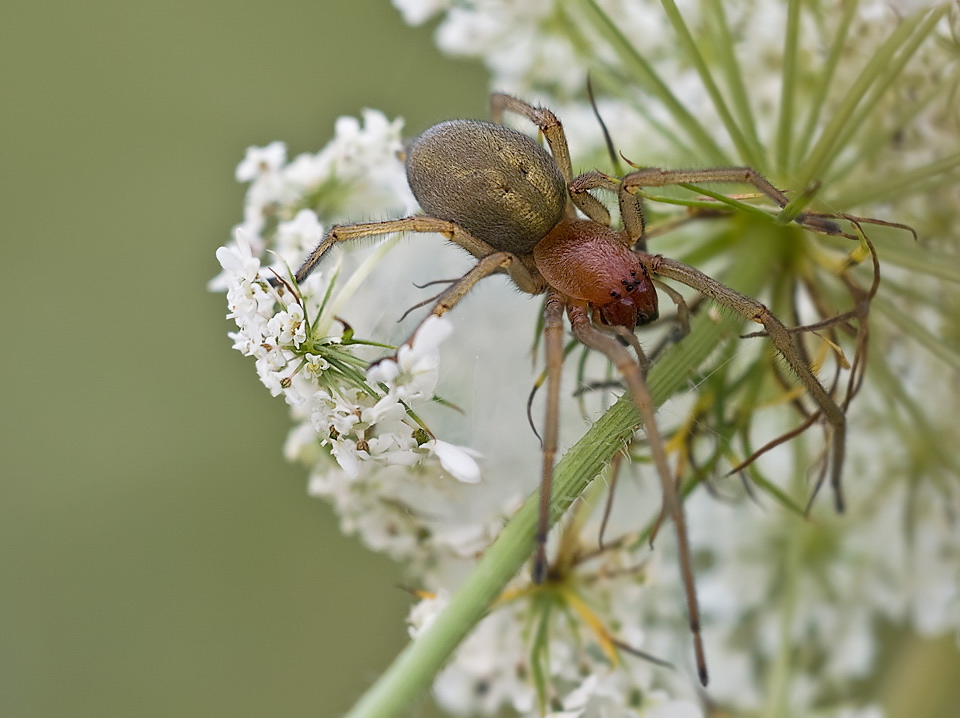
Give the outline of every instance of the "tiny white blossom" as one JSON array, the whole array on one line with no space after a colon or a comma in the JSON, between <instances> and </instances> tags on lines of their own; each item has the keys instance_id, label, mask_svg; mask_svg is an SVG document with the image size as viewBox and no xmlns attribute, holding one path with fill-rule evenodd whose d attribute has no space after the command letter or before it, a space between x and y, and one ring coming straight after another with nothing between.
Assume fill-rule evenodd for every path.
<instances>
[{"instance_id":1,"label":"tiny white blossom","mask_svg":"<svg viewBox=\"0 0 960 718\"><path fill-rule=\"evenodd\" d=\"M235 233L235 242L233 246L226 246L218 248L216 252L217 258L224 270L231 273L241 279L249 282L255 280L260 270L260 259L253 254L250 240L246 232L238 228Z\"/></svg>"},{"instance_id":2,"label":"tiny white blossom","mask_svg":"<svg viewBox=\"0 0 960 718\"><path fill-rule=\"evenodd\" d=\"M480 481L481 475L480 467L473 457L479 455L465 447L461 447L437 440L433 440L423 445L439 458L443 468L458 480L465 483L476 483Z\"/></svg>"},{"instance_id":3,"label":"tiny white blossom","mask_svg":"<svg viewBox=\"0 0 960 718\"><path fill-rule=\"evenodd\" d=\"M411 638L415 638L430 627L433 622L443 611L449 603L449 591L441 588L435 595L422 599L411 608L407 618L408 632Z\"/></svg>"},{"instance_id":4,"label":"tiny white blossom","mask_svg":"<svg viewBox=\"0 0 960 718\"><path fill-rule=\"evenodd\" d=\"M304 311L300 304L295 303L271 317L267 324L267 332L278 344L287 345L291 344L295 347L299 347L306 339L306 327Z\"/></svg>"},{"instance_id":5,"label":"tiny white blossom","mask_svg":"<svg viewBox=\"0 0 960 718\"><path fill-rule=\"evenodd\" d=\"M275 172L281 168L286 162L286 147L284 142L276 141L264 147L249 147L244 159L236 168L235 177L238 182L249 182L258 178L263 175Z\"/></svg>"},{"instance_id":6,"label":"tiny white blossom","mask_svg":"<svg viewBox=\"0 0 960 718\"><path fill-rule=\"evenodd\" d=\"M431 399L439 377L439 346L451 333L453 328L448 319L432 316L427 318L416 333L411 344L403 344L398 350L396 359L387 359L379 362L368 370L368 380L374 383L382 383L387 385L390 394L403 401L421 401Z\"/></svg>"}]
</instances>

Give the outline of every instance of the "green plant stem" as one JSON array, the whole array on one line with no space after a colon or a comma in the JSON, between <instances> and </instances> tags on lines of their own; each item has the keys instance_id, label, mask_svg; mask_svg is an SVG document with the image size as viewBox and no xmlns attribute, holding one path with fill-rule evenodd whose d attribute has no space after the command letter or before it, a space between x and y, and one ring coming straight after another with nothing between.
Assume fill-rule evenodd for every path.
<instances>
[{"instance_id":1,"label":"green plant stem","mask_svg":"<svg viewBox=\"0 0 960 718\"><path fill-rule=\"evenodd\" d=\"M695 146L696 150L713 163L720 165L729 165L730 161L726 154L703 125L675 95L664 80L657 74L653 67L594 0L575 0L582 12L584 19L603 39L616 54L625 71L635 80L637 85L643 88L662 102L677 125L683 129Z\"/></svg>"},{"instance_id":2,"label":"green plant stem","mask_svg":"<svg viewBox=\"0 0 960 718\"><path fill-rule=\"evenodd\" d=\"M736 44L725 13L722 0L708 0L703 7L705 30L712 36L711 49L717 56L720 71L725 79L731 98L732 108L743 131L744 138L749 144L749 151L741 156L742 160L757 168L768 168L767 152L760 139L741 67L734 51Z\"/></svg>"},{"instance_id":3,"label":"green plant stem","mask_svg":"<svg viewBox=\"0 0 960 718\"><path fill-rule=\"evenodd\" d=\"M776 143L776 168L783 173L789 168L791 159L790 153L794 140L794 130L797 123L794 114L794 102L798 69L797 47L799 43L800 23L800 4L798 0L791 0L788 4L786 35L784 41L784 64L783 68Z\"/></svg>"},{"instance_id":4,"label":"green plant stem","mask_svg":"<svg viewBox=\"0 0 960 718\"><path fill-rule=\"evenodd\" d=\"M690 58L728 134L733 141L740 159L750 165L759 165L763 155L754 153L759 145L755 138L748 138L737 122L711 72L710 66L699 49L704 40L695 38L674 0L661 0L661 4L677 35L683 55Z\"/></svg>"},{"instance_id":5,"label":"green plant stem","mask_svg":"<svg viewBox=\"0 0 960 718\"><path fill-rule=\"evenodd\" d=\"M427 689L459 644L482 618L505 587L533 554L539 495L535 491L504 528L434 622L403 650L388 669L351 710L346 718L387 718L403 715L413 700ZM551 525L561 516L640 426L638 413L629 397L621 397L564 456L556 466L551 504ZM653 401L658 406L687 383L690 376L717 348L722 341L735 335L744 320L725 311L718 319L702 311L694 320L690 335L667 351L650 371L648 382ZM726 280L741 292L754 294L761 288L782 240L796 234L772 226L769 222L743 222L730 274Z\"/></svg>"},{"instance_id":6,"label":"green plant stem","mask_svg":"<svg viewBox=\"0 0 960 718\"><path fill-rule=\"evenodd\" d=\"M766 707L762 714L766 718L786 718L789 714L789 696L796 649L793 639L793 625L800 599L798 592L798 576L802 569L804 543L810 526L802 523L788 534L781 561L779 581L779 595L775 610L779 610L779 643L769 674ZM799 485L805 485L801 467L805 464L800 457L806 455L802 449L801 437L797 437L798 442L794 446L797 470L794 479Z\"/></svg>"},{"instance_id":7,"label":"green plant stem","mask_svg":"<svg viewBox=\"0 0 960 718\"><path fill-rule=\"evenodd\" d=\"M947 9L943 7L926 13L919 12L905 18L897 24L851 84L844 99L839 104L830 120L825 124L817 141L797 173L796 180L799 186L809 185L816 178L824 179L836 158L842 155L844 144L880 98L883 90L893 83L902 67L919 46Z\"/></svg>"}]
</instances>

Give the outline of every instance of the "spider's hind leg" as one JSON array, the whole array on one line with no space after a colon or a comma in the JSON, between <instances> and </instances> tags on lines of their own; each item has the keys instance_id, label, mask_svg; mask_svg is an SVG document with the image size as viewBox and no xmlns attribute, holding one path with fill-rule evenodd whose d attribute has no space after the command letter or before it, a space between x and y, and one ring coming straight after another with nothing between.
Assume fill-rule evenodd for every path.
<instances>
[{"instance_id":1,"label":"spider's hind leg","mask_svg":"<svg viewBox=\"0 0 960 718\"><path fill-rule=\"evenodd\" d=\"M664 511L673 519L677 534L677 542L682 578L684 585L690 629L693 636L698 673L702 684L707 686L708 676L700 626L700 620L685 516L677 485L670 470L663 442L654 415L655 407L639 363L631 356L630 352L612 336L600 331L591 324L587 307L570 303L567 310L573 333L583 344L602 353L614 364L626 383L643 423L662 490Z\"/></svg>"},{"instance_id":2,"label":"spider's hind leg","mask_svg":"<svg viewBox=\"0 0 960 718\"><path fill-rule=\"evenodd\" d=\"M559 429L559 407L560 385L564 350L563 345L563 317L564 301L556 291L549 291L544 309L544 349L547 372L546 412L542 442L543 462L541 476L539 508L533 571L533 579L535 583L541 583L546 579L548 566L546 554L546 544L550 521L550 506L554 465L557 450Z\"/></svg>"},{"instance_id":3,"label":"spider's hind leg","mask_svg":"<svg viewBox=\"0 0 960 718\"><path fill-rule=\"evenodd\" d=\"M795 337L763 304L720 283L699 271L680 262L659 256L653 269L656 274L682 283L738 313L744 318L761 324L775 347L817 405L828 424L830 455L828 459L829 477L834 493L836 510L841 513L844 509L844 499L841 481L845 450L846 420L844 411L816 377L795 342Z\"/></svg>"}]
</instances>

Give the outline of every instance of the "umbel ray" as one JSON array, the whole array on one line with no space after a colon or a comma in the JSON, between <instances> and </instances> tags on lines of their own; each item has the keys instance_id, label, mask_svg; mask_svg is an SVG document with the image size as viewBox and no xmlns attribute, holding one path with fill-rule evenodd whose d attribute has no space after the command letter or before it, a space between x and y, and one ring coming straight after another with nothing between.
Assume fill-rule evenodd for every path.
<instances>
[{"instance_id":1,"label":"umbel ray","mask_svg":"<svg viewBox=\"0 0 960 718\"><path fill-rule=\"evenodd\" d=\"M818 380L797 340L798 332L836 326L855 318L863 320L879 276L874 253L874 286L851 294L861 299L859 308L812 326L788 329L763 304L676 260L646 252L644 209L639 193L645 188L702 183L748 184L781 208L781 219L789 212L787 196L752 168L737 167L688 170L638 169L618 179L594 170L574 177L565 133L553 112L500 93L491 97L493 122L453 119L428 128L407 147L406 169L409 185L425 214L392 220L333 226L296 272L294 280L301 284L336 243L398 232L438 233L467 251L478 261L466 274L454 281L437 297L429 316L440 316L450 310L484 277L504 272L523 293L545 296L543 343L546 368L546 411L542 440L543 461L533 578L541 583L547 575L546 543L552 480L558 440L560 381L564 352L564 314L577 341L605 355L617 369L640 415L662 491L663 512L676 526L680 567L700 682L707 684L707 673L683 506L654 415L655 408L645 381L647 359L633 331L659 318L655 277L682 283L760 326L817 407L807 424L823 421L829 438L824 464L839 511L844 507L841 483L846 431L845 409L852 392L841 402ZM858 239L833 220L841 218L857 224L859 218L802 212L788 218L809 231ZM506 110L525 117L539 129L549 146L549 152L531 137L499 124ZM622 229L612 229L610 213L592 192L607 193L617 199Z\"/></svg>"}]
</instances>

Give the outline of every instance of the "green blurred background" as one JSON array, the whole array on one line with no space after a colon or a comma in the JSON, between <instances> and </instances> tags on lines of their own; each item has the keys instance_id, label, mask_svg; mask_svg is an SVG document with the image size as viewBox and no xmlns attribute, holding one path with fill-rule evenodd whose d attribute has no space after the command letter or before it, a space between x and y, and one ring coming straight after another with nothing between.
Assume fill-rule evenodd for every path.
<instances>
[{"instance_id":1,"label":"green blurred background","mask_svg":"<svg viewBox=\"0 0 960 718\"><path fill-rule=\"evenodd\" d=\"M487 79L480 67L442 57L433 47L430 28L408 29L387 0L133 3L105 0L28 4L21 0L0 10L0 149L7 309L2 313L0 479L0 717L171 716L334 716L343 713L406 641L403 621L410 599L396 587L399 569L340 535L328 506L307 496L304 471L285 462L280 451L289 425L285 407L258 385L251 362L230 349L223 297L205 292L205 282L219 270L213 253L241 216L243 189L232 176L247 146L284 139L291 155L320 148L332 135L335 118L371 106L405 118L411 134L443 118L486 114ZM890 716L955 715L955 650L949 636L937 643L903 643L866 693L893 684ZM425 700L413 715L433 715Z\"/></svg>"},{"instance_id":2,"label":"green blurred background","mask_svg":"<svg viewBox=\"0 0 960 718\"><path fill-rule=\"evenodd\" d=\"M335 716L345 711L406 641L403 617L411 599L393 585L401 578L396 567L340 535L327 505L307 496L305 472L284 462L281 446L289 425L286 408L259 385L251 363L230 348L223 296L207 294L204 283L220 270L213 253L241 217L244 190L232 176L248 145L285 140L292 155L321 148L332 135L335 118L371 106L405 118L411 134L445 117L485 115L488 80L480 67L443 58L433 47L430 29L408 29L387 0L139 3L97 0L85 3L6 3L0 14L0 139L6 308L3 321L0 518L0 716Z\"/></svg>"}]
</instances>

